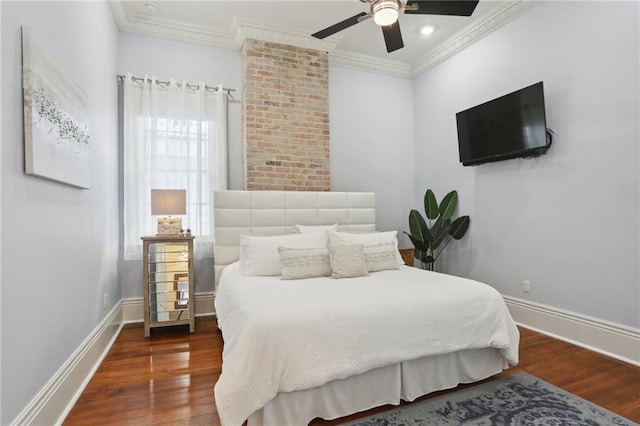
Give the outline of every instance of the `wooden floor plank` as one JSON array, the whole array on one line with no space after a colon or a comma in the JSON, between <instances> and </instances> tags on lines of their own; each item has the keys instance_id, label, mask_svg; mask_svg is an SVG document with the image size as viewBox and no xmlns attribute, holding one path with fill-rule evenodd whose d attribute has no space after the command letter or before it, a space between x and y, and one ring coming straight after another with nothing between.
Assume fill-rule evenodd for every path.
<instances>
[{"instance_id":1,"label":"wooden floor plank","mask_svg":"<svg viewBox=\"0 0 640 426\"><path fill-rule=\"evenodd\" d=\"M143 324L130 324L125 326L108 354L64 422L67 426L84 425L199 425L218 426L219 422L212 388L221 372L223 341L213 317L198 317L196 321L196 333L185 332L185 327L153 329L151 338L143 338ZM640 423L640 368L552 338L521 327L520 364L488 380L524 371L623 416ZM334 421L314 420L311 425L334 425L396 407L386 406ZM442 391L417 399L420 401L451 392Z\"/></svg>"}]
</instances>

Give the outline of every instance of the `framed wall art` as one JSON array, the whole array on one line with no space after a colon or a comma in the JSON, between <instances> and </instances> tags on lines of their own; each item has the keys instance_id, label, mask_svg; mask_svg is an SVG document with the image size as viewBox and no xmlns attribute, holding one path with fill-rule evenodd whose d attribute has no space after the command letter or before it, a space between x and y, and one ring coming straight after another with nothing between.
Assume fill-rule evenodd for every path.
<instances>
[{"instance_id":1,"label":"framed wall art","mask_svg":"<svg viewBox=\"0 0 640 426\"><path fill-rule=\"evenodd\" d=\"M25 160L25 170L28 174L63 183L80 188L89 189L90 181L89 154L91 143L86 108L86 95L66 72L61 64L49 53L41 42L34 36L29 27L22 26L22 31L24 126Z\"/></svg>"}]
</instances>

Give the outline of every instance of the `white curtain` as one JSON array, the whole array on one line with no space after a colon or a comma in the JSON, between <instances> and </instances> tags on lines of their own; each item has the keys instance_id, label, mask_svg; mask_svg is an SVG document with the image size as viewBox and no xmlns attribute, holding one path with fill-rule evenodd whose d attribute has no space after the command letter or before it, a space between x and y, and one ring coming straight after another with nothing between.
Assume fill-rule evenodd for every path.
<instances>
[{"instance_id":1,"label":"white curtain","mask_svg":"<svg viewBox=\"0 0 640 426\"><path fill-rule=\"evenodd\" d=\"M151 217L150 198L150 189L185 189L187 196L187 214L181 217L183 229L190 229L194 237L194 255L199 258L213 256L213 219L212 198L214 190L227 189L227 96L221 85L215 90L207 89L202 81L195 86L173 80L166 83L157 81L156 77L145 75L143 80L128 73L123 80L124 190L124 260L142 259L141 236L156 234L157 217Z\"/></svg>"}]
</instances>

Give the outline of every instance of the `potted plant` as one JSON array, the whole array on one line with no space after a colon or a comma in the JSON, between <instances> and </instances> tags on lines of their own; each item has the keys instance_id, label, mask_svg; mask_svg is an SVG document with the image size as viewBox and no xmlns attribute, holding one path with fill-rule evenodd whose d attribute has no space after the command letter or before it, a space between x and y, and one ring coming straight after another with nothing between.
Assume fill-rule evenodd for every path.
<instances>
[{"instance_id":1,"label":"potted plant","mask_svg":"<svg viewBox=\"0 0 640 426\"><path fill-rule=\"evenodd\" d=\"M452 239L459 240L464 236L470 224L470 217L466 215L453 219L453 215L457 205L458 197L457 191L450 191L439 204L431 188L427 190L424 197L425 220L419 211L412 209L409 215L409 223L410 233L405 232L413 243L415 248L414 257L422 262L425 268L434 271L435 262Z\"/></svg>"}]
</instances>

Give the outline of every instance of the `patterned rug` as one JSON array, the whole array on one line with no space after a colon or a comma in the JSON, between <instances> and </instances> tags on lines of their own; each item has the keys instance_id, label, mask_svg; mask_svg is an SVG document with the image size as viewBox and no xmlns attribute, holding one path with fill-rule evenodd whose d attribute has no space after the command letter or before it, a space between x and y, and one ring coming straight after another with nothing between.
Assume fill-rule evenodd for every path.
<instances>
[{"instance_id":1,"label":"patterned rug","mask_svg":"<svg viewBox=\"0 0 640 426\"><path fill-rule=\"evenodd\" d=\"M349 423L350 426L441 426L445 425L502 426L585 426L638 425L628 420L526 373L520 373L515 375L478 385L461 391L448 394L416 404L406 406Z\"/></svg>"}]
</instances>

